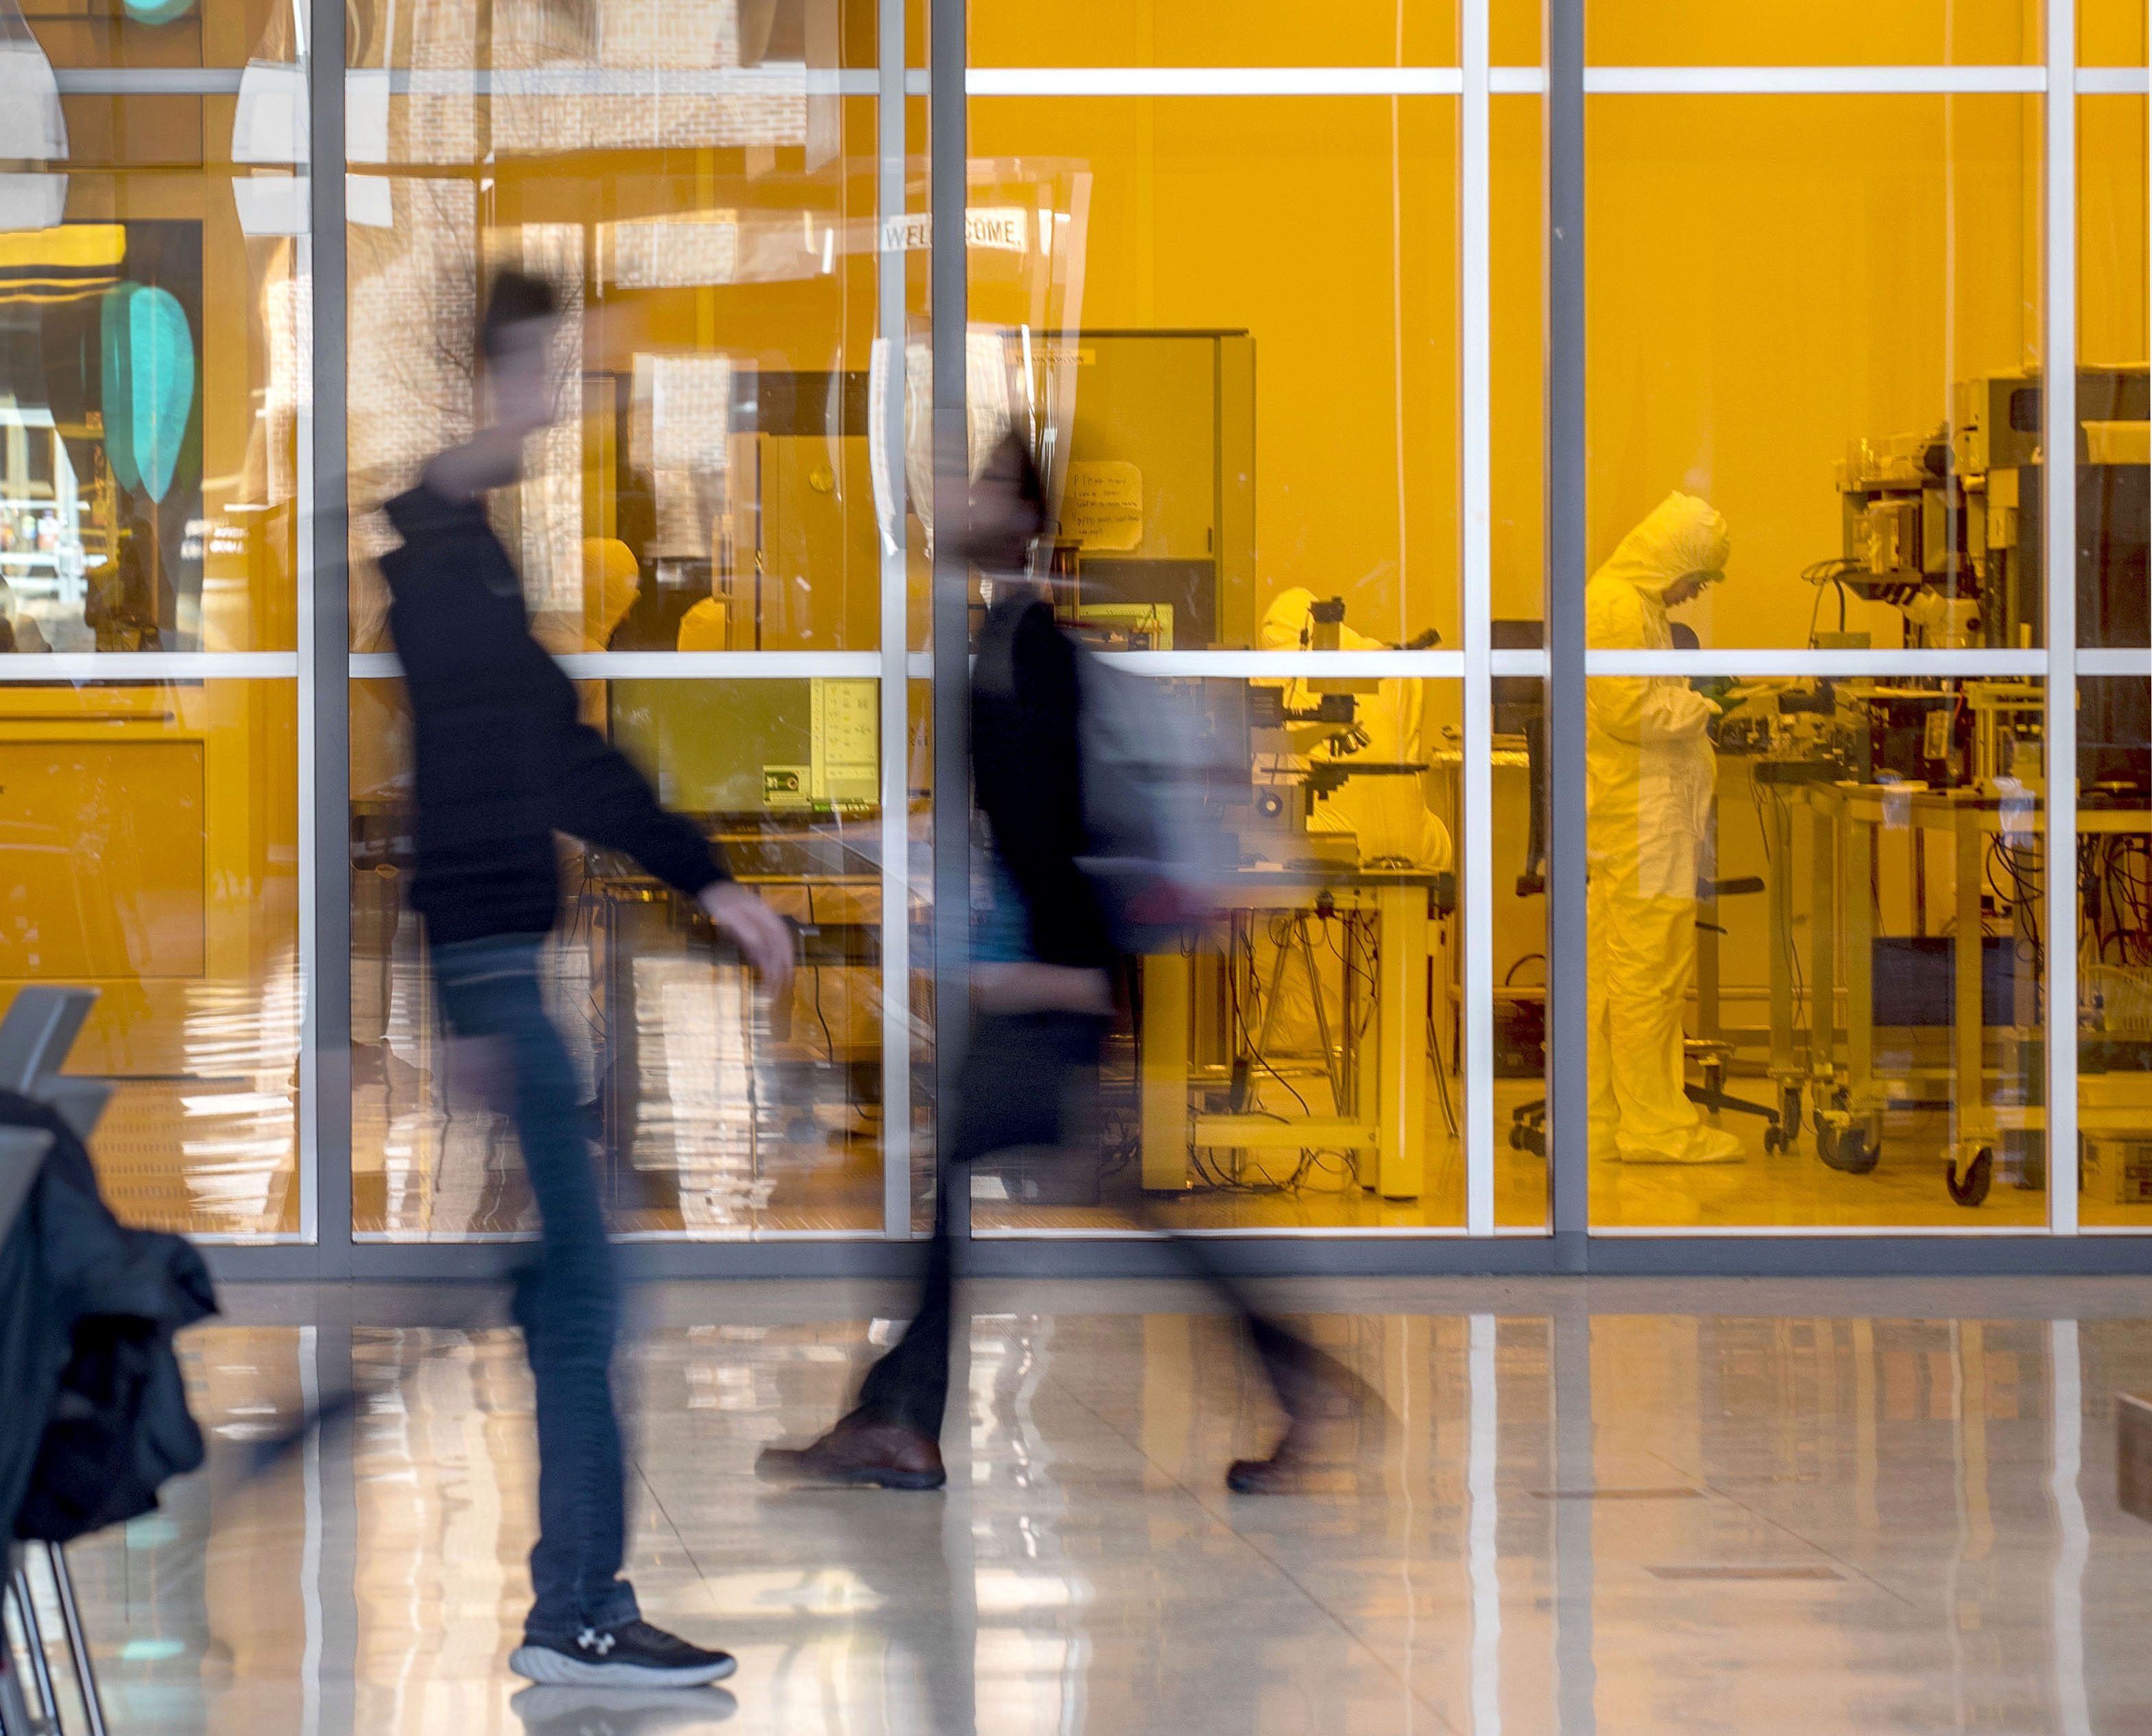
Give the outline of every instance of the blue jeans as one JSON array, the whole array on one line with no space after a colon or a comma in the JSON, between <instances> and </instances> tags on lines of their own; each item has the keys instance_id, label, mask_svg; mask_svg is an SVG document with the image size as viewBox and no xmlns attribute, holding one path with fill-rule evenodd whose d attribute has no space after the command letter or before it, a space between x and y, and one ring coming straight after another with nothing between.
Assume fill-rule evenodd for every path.
<instances>
[{"instance_id":1,"label":"blue jeans","mask_svg":"<svg viewBox=\"0 0 2152 1736\"><path fill-rule=\"evenodd\" d=\"M494 1039L495 1108L513 1117L542 1223L541 1258L518 1282L514 1306L535 1378L541 1536L530 1557L535 1599L525 1630L531 1640L568 1640L586 1627L606 1628L639 1617L634 1590L620 1575L625 1546L624 1456L610 1379L620 1310L619 1287L569 1057L543 1006L538 965L541 935L508 935L436 946L430 954L444 1020L454 1039Z\"/></svg>"}]
</instances>

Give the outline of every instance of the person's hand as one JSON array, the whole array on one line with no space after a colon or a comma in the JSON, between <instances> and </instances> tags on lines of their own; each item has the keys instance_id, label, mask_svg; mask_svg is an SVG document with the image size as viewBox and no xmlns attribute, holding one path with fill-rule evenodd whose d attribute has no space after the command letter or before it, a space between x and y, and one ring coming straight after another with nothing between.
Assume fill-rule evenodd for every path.
<instances>
[{"instance_id":1,"label":"person's hand","mask_svg":"<svg viewBox=\"0 0 2152 1736\"><path fill-rule=\"evenodd\" d=\"M774 1000L783 1004L794 970L794 944L792 927L755 893L734 881L720 880L706 888L699 896L698 903L713 924L733 939L752 968L760 975Z\"/></svg>"},{"instance_id":2,"label":"person's hand","mask_svg":"<svg viewBox=\"0 0 2152 1736\"><path fill-rule=\"evenodd\" d=\"M1029 961L997 961L975 965L971 976L974 1000L982 1012L1009 1015L1050 1011L1065 1011L1110 1018L1114 1010L1112 987L1105 970Z\"/></svg>"}]
</instances>

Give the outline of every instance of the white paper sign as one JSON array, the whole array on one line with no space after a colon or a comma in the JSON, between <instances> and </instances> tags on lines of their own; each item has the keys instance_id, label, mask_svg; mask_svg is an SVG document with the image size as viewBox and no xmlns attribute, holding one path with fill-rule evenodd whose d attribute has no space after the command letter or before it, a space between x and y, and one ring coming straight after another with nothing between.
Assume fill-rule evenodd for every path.
<instances>
[{"instance_id":1,"label":"white paper sign","mask_svg":"<svg viewBox=\"0 0 2152 1736\"><path fill-rule=\"evenodd\" d=\"M1062 519L1063 534L1076 539L1086 551L1125 552L1139 549L1144 534L1143 488L1139 468L1130 462L1107 460L1070 462L1063 496Z\"/></svg>"}]
</instances>

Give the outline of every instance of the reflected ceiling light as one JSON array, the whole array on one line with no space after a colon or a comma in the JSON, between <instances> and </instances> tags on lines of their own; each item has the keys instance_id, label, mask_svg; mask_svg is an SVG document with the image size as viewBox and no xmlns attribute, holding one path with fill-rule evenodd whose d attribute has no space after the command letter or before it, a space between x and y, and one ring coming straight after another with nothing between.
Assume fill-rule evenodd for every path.
<instances>
[{"instance_id":1,"label":"reflected ceiling light","mask_svg":"<svg viewBox=\"0 0 2152 1736\"><path fill-rule=\"evenodd\" d=\"M39 163L65 162L69 154L67 132L53 70L14 0L0 0L0 158ZM58 225L64 214L69 182L65 175L26 173L0 175L0 230L38 230Z\"/></svg>"}]
</instances>

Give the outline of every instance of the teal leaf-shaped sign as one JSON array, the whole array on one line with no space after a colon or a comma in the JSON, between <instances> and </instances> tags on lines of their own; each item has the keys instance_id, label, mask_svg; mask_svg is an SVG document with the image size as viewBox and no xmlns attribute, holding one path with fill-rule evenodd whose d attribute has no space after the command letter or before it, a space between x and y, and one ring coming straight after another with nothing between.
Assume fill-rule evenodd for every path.
<instances>
[{"instance_id":1,"label":"teal leaf-shaped sign","mask_svg":"<svg viewBox=\"0 0 2152 1736\"><path fill-rule=\"evenodd\" d=\"M160 502L169 489L186 434L195 384L192 335L183 309L169 291L124 281L105 292L102 312L103 405L107 458L120 485Z\"/></svg>"}]
</instances>

